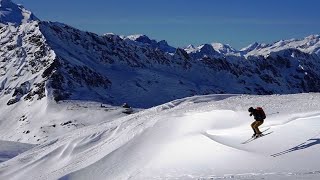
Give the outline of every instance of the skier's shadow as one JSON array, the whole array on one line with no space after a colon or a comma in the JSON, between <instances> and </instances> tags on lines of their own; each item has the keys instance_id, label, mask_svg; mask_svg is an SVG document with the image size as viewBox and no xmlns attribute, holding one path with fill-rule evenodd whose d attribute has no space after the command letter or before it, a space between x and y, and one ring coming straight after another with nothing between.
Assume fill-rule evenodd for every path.
<instances>
[{"instance_id":1,"label":"skier's shadow","mask_svg":"<svg viewBox=\"0 0 320 180\"><path fill-rule=\"evenodd\" d=\"M312 146L320 144L320 138L314 139L315 138L311 139L310 139L305 142L294 147L290 149L277 153L270 155L274 157L275 157L283 155L291 152L300 150L308 148Z\"/></svg>"}]
</instances>

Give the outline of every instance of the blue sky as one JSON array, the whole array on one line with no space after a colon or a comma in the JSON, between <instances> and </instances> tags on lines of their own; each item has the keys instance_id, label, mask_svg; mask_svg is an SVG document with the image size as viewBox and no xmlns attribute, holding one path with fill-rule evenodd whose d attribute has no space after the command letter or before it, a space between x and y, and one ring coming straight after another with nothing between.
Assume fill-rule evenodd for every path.
<instances>
[{"instance_id":1,"label":"blue sky","mask_svg":"<svg viewBox=\"0 0 320 180\"><path fill-rule=\"evenodd\" d=\"M79 1L57 0L48 1L40 0L12 0L16 3L22 4L28 9L35 13L36 16L42 20L56 21L68 24L77 28L99 34L110 32L120 35L141 34L145 34L154 39L159 40L165 39L170 44L176 47L191 44L197 45L214 42L220 42L225 44L229 44L237 49L244 47L254 42L269 43L282 39L301 38L313 34L320 34L320 0L163 0L159 1L147 0L101 0Z\"/></svg>"}]
</instances>

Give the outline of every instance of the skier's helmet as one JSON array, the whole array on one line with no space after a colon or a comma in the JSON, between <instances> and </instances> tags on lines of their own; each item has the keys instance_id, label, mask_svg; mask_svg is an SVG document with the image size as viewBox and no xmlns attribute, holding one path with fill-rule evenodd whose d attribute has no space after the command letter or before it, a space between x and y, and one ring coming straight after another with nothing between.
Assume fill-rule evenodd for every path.
<instances>
[{"instance_id":1,"label":"skier's helmet","mask_svg":"<svg viewBox=\"0 0 320 180\"><path fill-rule=\"evenodd\" d=\"M252 107L251 106L248 110L248 112L253 112L254 108Z\"/></svg>"}]
</instances>

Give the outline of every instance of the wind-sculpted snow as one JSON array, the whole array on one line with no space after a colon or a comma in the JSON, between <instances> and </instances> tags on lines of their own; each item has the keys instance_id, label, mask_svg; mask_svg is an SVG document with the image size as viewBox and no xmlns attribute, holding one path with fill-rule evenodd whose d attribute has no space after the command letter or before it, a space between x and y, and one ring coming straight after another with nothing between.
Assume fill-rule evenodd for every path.
<instances>
[{"instance_id":1,"label":"wind-sculpted snow","mask_svg":"<svg viewBox=\"0 0 320 180\"><path fill-rule=\"evenodd\" d=\"M15 175L19 180L20 176L25 177L25 173L34 168L39 168L44 173L40 175L36 174L28 176L27 179L32 179L37 178L44 179L57 177L61 176L61 174L79 169L89 165L113 152L136 136L155 123L155 120L150 120L158 110L156 107L151 110L116 120L110 123L102 123L96 126L89 128L83 128L68 134L61 138L50 141L35 148L31 151L26 153L20 159L18 156L18 163L15 169L10 171L10 173L4 173L0 172L6 178L10 177L14 178L11 173L17 174ZM45 168L53 162L58 162L53 174L50 169ZM27 162L27 166L21 164ZM73 169L76 165L77 169Z\"/></svg>"},{"instance_id":2,"label":"wind-sculpted snow","mask_svg":"<svg viewBox=\"0 0 320 180\"><path fill-rule=\"evenodd\" d=\"M319 179L318 171L319 163L317 159L320 145L313 140L320 138L319 122L320 94L297 94L295 95L252 96L244 95L214 95L192 97L178 100L131 115L100 124L82 128L31 149L6 162L0 163L0 178L21 179L113 179L217 179L231 175L239 179L252 178L269 178L286 179L289 174L291 178L300 178ZM245 145L241 143L252 135L250 124L253 120L249 115L246 109L251 106L262 106L266 112L267 118L261 128L265 129L269 126L274 133ZM279 157L272 157L275 153Z\"/></svg>"}]
</instances>

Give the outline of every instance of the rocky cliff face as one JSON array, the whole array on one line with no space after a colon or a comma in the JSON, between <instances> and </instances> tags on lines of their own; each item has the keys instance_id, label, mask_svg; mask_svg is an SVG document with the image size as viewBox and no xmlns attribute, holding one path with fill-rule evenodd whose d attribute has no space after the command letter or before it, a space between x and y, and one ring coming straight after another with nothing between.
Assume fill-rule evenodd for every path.
<instances>
[{"instance_id":1,"label":"rocky cliff face","mask_svg":"<svg viewBox=\"0 0 320 180\"><path fill-rule=\"evenodd\" d=\"M0 88L1 92L1 96L11 96L10 100L6 103L9 105L19 101L22 97L25 100L40 99L45 96L45 79L41 75L46 68L50 66L55 58L55 54L50 47L46 44L45 39L39 29L38 21L34 21L16 27L11 25L6 25L1 27L0 32L1 37L0 42L1 46L0 51L0 55L1 59L0 66L1 75L0 73L1 84Z\"/></svg>"}]
</instances>

